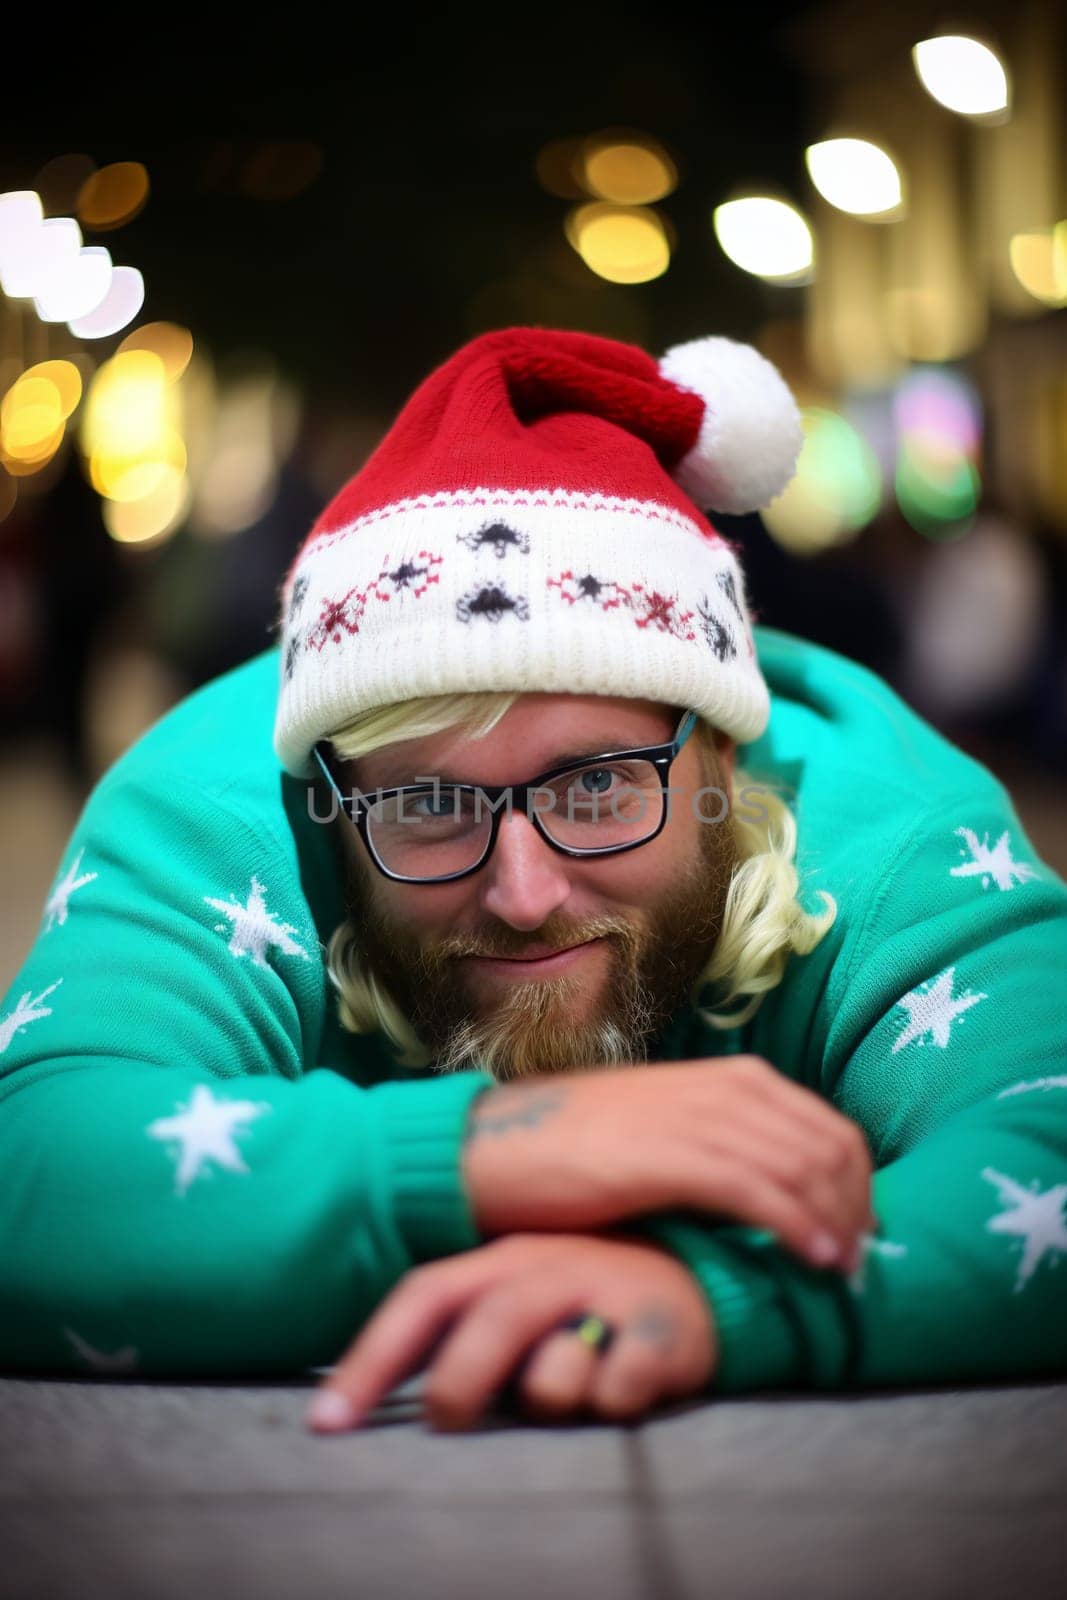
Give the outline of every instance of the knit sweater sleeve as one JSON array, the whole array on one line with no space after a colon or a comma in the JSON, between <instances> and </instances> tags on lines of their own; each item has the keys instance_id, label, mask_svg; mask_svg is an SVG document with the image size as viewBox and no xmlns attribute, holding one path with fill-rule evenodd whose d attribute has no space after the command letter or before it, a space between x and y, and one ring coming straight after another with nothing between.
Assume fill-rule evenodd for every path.
<instances>
[{"instance_id":1,"label":"knit sweater sleeve","mask_svg":"<svg viewBox=\"0 0 1067 1600\"><path fill-rule=\"evenodd\" d=\"M1067 885L1037 857L1004 790L990 776L988 784L939 805L888 843L884 871L855 939L843 949L822 1045L822 1092L865 1131L876 1170L871 1192L879 1231L866 1237L863 1264L850 1276L809 1267L779 1245L768 1230L707 1224L691 1213L646 1219L646 1232L690 1265L709 1298L722 1345L717 1387L725 1392L775 1386L826 1388L993 1378L1067 1370L1067 993ZM804 1037L811 1019L796 1018Z\"/></svg>"},{"instance_id":2,"label":"knit sweater sleeve","mask_svg":"<svg viewBox=\"0 0 1067 1600\"><path fill-rule=\"evenodd\" d=\"M6 1370L86 1370L184 1374L290 1371L333 1362L380 1300L412 1264L479 1243L463 1189L459 1153L470 1100L492 1081L480 1072L359 1087L337 1071L315 1066L327 988L316 928L280 842L249 822L232 799L169 773L154 775L142 763L99 784L75 827L35 943L0 1010L0 1360Z\"/></svg>"}]
</instances>

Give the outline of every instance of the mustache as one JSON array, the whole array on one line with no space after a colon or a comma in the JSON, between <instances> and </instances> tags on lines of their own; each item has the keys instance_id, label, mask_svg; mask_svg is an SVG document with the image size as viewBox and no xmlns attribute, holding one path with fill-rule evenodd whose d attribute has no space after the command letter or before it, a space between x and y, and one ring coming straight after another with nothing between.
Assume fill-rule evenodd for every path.
<instances>
[{"instance_id":1,"label":"mustache","mask_svg":"<svg viewBox=\"0 0 1067 1600\"><path fill-rule=\"evenodd\" d=\"M435 940L432 946L420 952L422 963L430 970L438 970L447 963L467 957L523 959L533 946L545 954L555 953L598 938L613 938L628 945L638 937L632 923L619 917L601 916L585 920L580 924L563 924L548 920L533 933L526 934L503 925L484 930L476 935L454 934Z\"/></svg>"}]
</instances>

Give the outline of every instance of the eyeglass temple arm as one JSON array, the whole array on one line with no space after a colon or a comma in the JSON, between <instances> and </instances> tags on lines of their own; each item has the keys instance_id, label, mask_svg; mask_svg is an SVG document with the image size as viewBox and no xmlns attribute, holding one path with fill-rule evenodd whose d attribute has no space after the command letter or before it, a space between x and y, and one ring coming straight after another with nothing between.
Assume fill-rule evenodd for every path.
<instances>
[{"instance_id":1,"label":"eyeglass temple arm","mask_svg":"<svg viewBox=\"0 0 1067 1600\"><path fill-rule=\"evenodd\" d=\"M312 748L312 753L316 760L332 791L343 806L344 798L328 766L316 745Z\"/></svg>"}]
</instances>

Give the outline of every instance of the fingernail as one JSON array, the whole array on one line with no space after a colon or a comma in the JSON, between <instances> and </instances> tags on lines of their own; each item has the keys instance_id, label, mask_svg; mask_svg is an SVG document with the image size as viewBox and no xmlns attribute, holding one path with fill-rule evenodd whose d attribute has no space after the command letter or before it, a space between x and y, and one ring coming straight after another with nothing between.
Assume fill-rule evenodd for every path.
<instances>
[{"instance_id":1,"label":"fingernail","mask_svg":"<svg viewBox=\"0 0 1067 1600\"><path fill-rule=\"evenodd\" d=\"M305 1413L305 1422L310 1426L330 1429L341 1428L351 1425L354 1419L354 1409L348 1398L335 1389L321 1389L314 1396Z\"/></svg>"},{"instance_id":2,"label":"fingernail","mask_svg":"<svg viewBox=\"0 0 1067 1600\"><path fill-rule=\"evenodd\" d=\"M826 1265L838 1259L839 1255L839 1248L836 1239L827 1232L818 1232L812 1236L809 1242L809 1255L814 1262L821 1265Z\"/></svg>"}]
</instances>

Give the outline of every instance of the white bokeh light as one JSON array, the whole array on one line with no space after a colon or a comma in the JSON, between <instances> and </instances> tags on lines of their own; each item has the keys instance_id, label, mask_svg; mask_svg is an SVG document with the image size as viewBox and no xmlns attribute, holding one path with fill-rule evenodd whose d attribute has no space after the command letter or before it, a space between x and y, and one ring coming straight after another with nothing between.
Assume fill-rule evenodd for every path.
<instances>
[{"instance_id":1,"label":"white bokeh light","mask_svg":"<svg viewBox=\"0 0 1067 1600\"><path fill-rule=\"evenodd\" d=\"M766 196L754 196L726 202L714 209L713 224L717 239L725 254L741 269L772 282L805 282L813 267L814 251L811 230L801 213L786 202Z\"/></svg>"},{"instance_id":2,"label":"white bokeh light","mask_svg":"<svg viewBox=\"0 0 1067 1600\"><path fill-rule=\"evenodd\" d=\"M872 142L854 138L835 138L810 145L805 152L806 163L816 190L834 207L849 214L872 217L899 210L902 203L902 189L899 171L886 151Z\"/></svg>"},{"instance_id":3,"label":"white bokeh light","mask_svg":"<svg viewBox=\"0 0 1067 1600\"><path fill-rule=\"evenodd\" d=\"M929 94L947 108L963 115L976 116L992 115L1006 110L1009 103L1007 74L1001 61L989 47L970 37L958 35L946 35L925 40L915 45L912 54L918 76Z\"/></svg>"},{"instance_id":4,"label":"white bokeh light","mask_svg":"<svg viewBox=\"0 0 1067 1600\"><path fill-rule=\"evenodd\" d=\"M126 327L139 313L144 303L145 295L143 276L137 268L119 265L113 269L110 287L103 301L91 312L68 323L71 333L80 338L91 339L106 337Z\"/></svg>"},{"instance_id":5,"label":"white bokeh light","mask_svg":"<svg viewBox=\"0 0 1067 1600\"><path fill-rule=\"evenodd\" d=\"M11 285L16 281L22 259L28 246L34 241L43 220L43 211L39 195L34 191L9 191L0 196L0 285L6 295L13 296L15 291Z\"/></svg>"},{"instance_id":6,"label":"white bokeh light","mask_svg":"<svg viewBox=\"0 0 1067 1600\"><path fill-rule=\"evenodd\" d=\"M70 322L86 316L100 306L109 290L113 273L110 251L101 246L84 246L71 260L64 260L63 268L48 275L47 282L35 298L35 308L40 319L47 322Z\"/></svg>"},{"instance_id":7,"label":"white bokeh light","mask_svg":"<svg viewBox=\"0 0 1067 1600\"><path fill-rule=\"evenodd\" d=\"M22 226L4 253L3 288L8 297L29 298L48 292L52 283L59 281L72 270L73 264L82 245L81 231L77 223L69 217L46 218L35 225Z\"/></svg>"}]
</instances>

